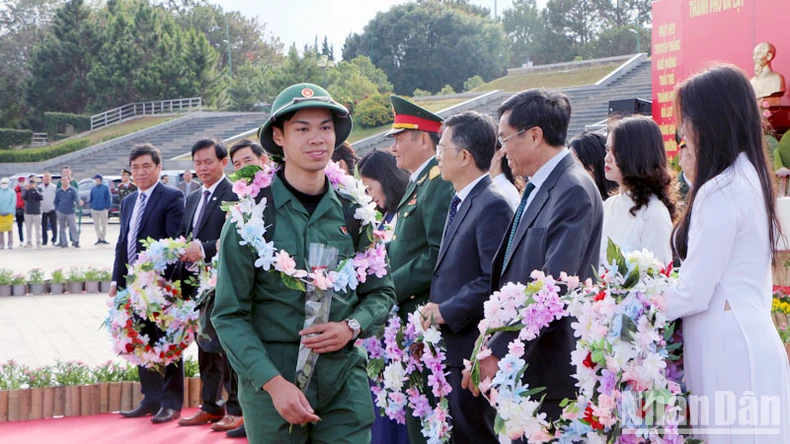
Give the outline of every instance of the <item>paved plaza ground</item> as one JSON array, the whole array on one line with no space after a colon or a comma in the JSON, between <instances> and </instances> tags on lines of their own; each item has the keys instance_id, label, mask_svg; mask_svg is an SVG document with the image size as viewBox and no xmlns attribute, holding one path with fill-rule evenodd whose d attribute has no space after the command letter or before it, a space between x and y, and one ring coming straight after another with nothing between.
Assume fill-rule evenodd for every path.
<instances>
[{"instance_id":1,"label":"paved plaza ground","mask_svg":"<svg viewBox=\"0 0 790 444\"><path fill-rule=\"evenodd\" d=\"M0 298L0 363L11 359L30 366L52 365L56 360L80 360L93 365L100 364L109 360L121 360L112 353L109 335L100 327L107 313L107 294L75 294L11 297ZM107 239L110 245L94 245L97 239L90 218L83 218L80 248L61 248L50 246L39 248L20 248L16 241L14 250L0 250L0 268L9 268L20 273L26 273L33 268L42 268L47 275L56 268L87 267L112 268L115 245L119 230L118 220L113 218L108 226ZM196 358L196 346L191 345L186 355Z\"/></svg>"}]
</instances>

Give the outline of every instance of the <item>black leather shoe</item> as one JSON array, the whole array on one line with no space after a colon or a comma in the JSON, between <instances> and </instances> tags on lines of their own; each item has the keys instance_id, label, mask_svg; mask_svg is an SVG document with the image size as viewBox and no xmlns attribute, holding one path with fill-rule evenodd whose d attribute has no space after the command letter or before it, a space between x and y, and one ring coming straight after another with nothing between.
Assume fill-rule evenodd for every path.
<instances>
[{"instance_id":1,"label":"black leather shoe","mask_svg":"<svg viewBox=\"0 0 790 444\"><path fill-rule=\"evenodd\" d=\"M180 418L180 413L182 412L176 410L162 407L151 420L152 423L163 423L171 421Z\"/></svg>"},{"instance_id":2,"label":"black leather shoe","mask_svg":"<svg viewBox=\"0 0 790 444\"><path fill-rule=\"evenodd\" d=\"M156 406L151 405L147 405L140 403L136 408L132 410L122 411L119 412L123 417L128 418L136 418L156 414L160 409Z\"/></svg>"},{"instance_id":3,"label":"black leather shoe","mask_svg":"<svg viewBox=\"0 0 790 444\"><path fill-rule=\"evenodd\" d=\"M244 424L242 424L242 425L234 429L230 430L226 432L226 436L230 438L244 438L248 435L246 435L246 430Z\"/></svg>"}]
</instances>

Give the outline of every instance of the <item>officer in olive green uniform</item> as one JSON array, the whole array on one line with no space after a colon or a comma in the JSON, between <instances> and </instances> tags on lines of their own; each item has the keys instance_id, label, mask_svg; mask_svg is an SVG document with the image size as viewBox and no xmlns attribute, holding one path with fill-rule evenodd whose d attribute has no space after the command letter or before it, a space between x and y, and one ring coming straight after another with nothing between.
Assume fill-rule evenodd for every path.
<instances>
[{"instance_id":1,"label":"officer in olive green uniform","mask_svg":"<svg viewBox=\"0 0 790 444\"><path fill-rule=\"evenodd\" d=\"M397 96L390 96L395 114L393 126L388 135L394 139L392 151L398 161L398 167L408 170L412 175L404 196L398 206L394 235L388 246L388 251L400 317L405 321L408 315L429 301L429 294L433 272L438 256L448 209L455 192L451 183L444 181L441 177L435 156L436 146L440 137L442 118ZM422 434L419 420L407 413L407 423L410 442L414 444L426 442Z\"/></svg>"},{"instance_id":2,"label":"officer in olive green uniform","mask_svg":"<svg viewBox=\"0 0 790 444\"><path fill-rule=\"evenodd\" d=\"M229 221L224 226L220 243L218 283L212 319L221 342L233 367L240 375L239 396L245 415L246 430L251 443L330 443L369 444L373 410L366 371L365 352L352 344L358 335L368 335L381 328L395 299L391 274L381 278L371 276L355 290L337 293L343 300L332 300L329 323L302 331L305 320L305 293L285 286L278 272L255 267L257 255L249 246L240 246L235 224ZM333 101L323 88L310 84L298 84L285 89L274 101L272 114L259 131L260 142L267 151L285 158L284 168L277 173L270 188L275 211L273 240L275 248L286 250L295 260L298 268L307 269L308 250L311 242L338 248L341 261L366 248L370 242L366 235L352 236L347 226L346 206L353 205L333 190L323 172L333 150L349 136L352 124L346 108ZM303 394L294 384L300 340L319 355L311 381Z\"/></svg>"},{"instance_id":3,"label":"officer in olive green uniform","mask_svg":"<svg viewBox=\"0 0 790 444\"><path fill-rule=\"evenodd\" d=\"M395 114L395 120L388 136L395 139L392 150L398 160L398 167L408 170L412 175L404 195L397 209L397 220L392 241L387 245L400 315L403 320L419 306L427 303L433 271L437 260L447 213L454 191L450 183L442 180L435 156L435 148L440 136L442 118L395 95L390 97Z\"/></svg>"},{"instance_id":4,"label":"officer in olive green uniform","mask_svg":"<svg viewBox=\"0 0 790 444\"><path fill-rule=\"evenodd\" d=\"M136 185L130 181L131 173L128 169L122 169L121 172L122 182L117 186L119 197L119 206L123 206L122 205L124 198L133 192L137 190ZM120 213L120 207L119 209L119 215Z\"/></svg>"}]
</instances>

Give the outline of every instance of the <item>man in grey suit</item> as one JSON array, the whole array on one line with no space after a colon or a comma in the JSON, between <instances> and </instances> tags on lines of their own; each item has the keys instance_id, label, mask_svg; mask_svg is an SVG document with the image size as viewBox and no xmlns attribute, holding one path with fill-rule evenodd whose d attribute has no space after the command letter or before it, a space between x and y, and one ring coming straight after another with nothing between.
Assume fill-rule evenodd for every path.
<instances>
[{"instance_id":1,"label":"man in grey suit","mask_svg":"<svg viewBox=\"0 0 790 444\"><path fill-rule=\"evenodd\" d=\"M192 172L188 169L182 173L183 181L178 184L177 188L183 192L185 199L189 197L193 192L201 188L200 184L192 180L193 176Z\"/></svg>"},{"instance_id":2,"label":"man in grey suit","mask_svg":"<svg viewBox=\"0 0 790 444\"><path fill-rule=\"evenodd\" d=\"M499 107L499 140L514 174L531 177L520 204L495 257L492 269L492 289L498 289L507 282L528 283L532 270L538 269L557 278L564 271L583 280L591 277L598 264L603 212L600 194L586 171L577 164L564 146L571 110L568 98L561 93L537 89L522 92L510 98ZM576 343L571 326L572 318L562 318L543 329L539 337L525 344L526 352L524 358L528 366L523 379L532 387L545 387L542 409L551 421L558 419L561 413L560 402L565 398L575 398L575 381L572 377L574 370L570 363L570 355ZM495 375L499 360L507 354L509 343L517 337L517 333L499 333L490 340L493 355L480 362L481 380ZM464 385L470 385L465 373Z\"/></svg>"},{"instance_id":3,"label":"man in grey suit","mask_svg":"<svg viewBox=\"0 0 790 444\"><path fill-rule=\"evenodd\" d=\"M498 443L497 436L493 429L495 411L483 397L473 397L470 392L461 388L463 361L471 356L478 334L477 325L483 316L483 305L491 293L491 267L496 250L513 214L507 199L493 182L488 172L496 143L496 126L492 118L470 110L445 120L442 136L437 148L437 157L442 178L451 183L456 191L449 209L437 262L435 266L430 291L430 302L421 310L424 326L440 325L447 348L447 360L448 380L453 389L449 396L449 405L453 428L452 440L453 444L482 443Z\"/></svg>"}]
</instances>

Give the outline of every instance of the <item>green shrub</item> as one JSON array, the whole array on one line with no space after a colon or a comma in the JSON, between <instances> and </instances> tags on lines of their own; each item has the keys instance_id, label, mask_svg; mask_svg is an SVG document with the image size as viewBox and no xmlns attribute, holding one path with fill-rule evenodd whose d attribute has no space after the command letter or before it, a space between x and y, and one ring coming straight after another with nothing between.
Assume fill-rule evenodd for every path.
<instances>
[{"instance_id":1,"label":"green shrub","mask_svg":"<svg viewBox=\"0 0 790 444\"><path fill-rule=\"evenodd\" d=\"M13 277L13 271L14 270L2 268L4 269L0 269L0 285L10 285L12 281Z\"/></svg>"},{"instance_id":2,"label":"green shrub","mask_svg":"<svg viewBox=\"0 0 790 444\"><path fill-rule=\"evenodd\" d=\"M25 146L30 144L33 136L33 132L29 130L20 130L4 128L0 128L0 149L7 149L16 146Z\"/></svg>"},{"instance_id":3,"label":"green shrub","mask_svg":"<svg viewBox=\"0 0 790 444\"><path fill-rule=\"evenodd\" d=\"M11 282L12 285L17 285L26 284L27 282L25 275L20 273L18 273L13 275Z\"/></svg>"},{"instance_id":4,"label":"green shrub","mask_svg":"<svg viewBox=\"0 0 790 444\"><path fill-rule=\"evenodd\" d=\"M47 133L50 140L55 140L57 135L65 132L67 124L74 127L75 133L79 133L87 131L91 129L91 117L87 116L67 113L51 112L46 112L44 115L44 121Z\"/></svg>"},{"instance_id":5,"label":"green shrub","mask_svg":"<svg viewBox=\"0 0 790 444\"><path fill-rule=\"evenodd\" d=\"M481 76L477 75L471 77L464 82L464 91L470 91L478 87L483 85L485 83Z\"/></svg>"},{"instance_id":6,"label":"green shrub","mask_svg":"<svg viewBox=\"0 0 790 444\"><path fill-rule=\"evenodd\" d=\"M377 94L369 97L359 102L356 107L356 113L354 117L355 121L362 127L368 128L375 127L389 123L393 121L392 109L388 98L383 95Z\"/></svg>"},{"instance_id":7,"label":"green shrub","mask_svg":"<svg viewBox=\"0 0 790 444\"><path fill-rule=\"evenodd\" d=\"M40 268L34 268L29 271L28 275L29 283L34 284L40 284L44 282L44 273L42 269Z\"/></svg>"},{"instance_id":8,"label":"green shrub","mask_svg":"<svg viewBox=\"0 0 790 444\"><path fill-rule=\"evenodd\" d=\"M415 89L412 95L414 96L412 97L423 97L430 96L432 95L430 91L428 91L417 88L418 89Z\"/></svg>"},{"instance_id":9,"label":"green shrub","mask_svg":"<svg viewBox=\"0 0 790 444\"><path fill-rule=\"evenodd\" d=\"M85 279L85 272L81 268L77 267L71 267L68 272L67 281L70 282L83 282Z\"/></svg>"},{"instance_id":10,"label":"green shrub","mask_svg":"<svg viewBox=\"0 0 790 444\"><path fill-rule=\"evenodd\" d=\"M54 283L65 283L65 279L63 269L61 268L52 272L51 277L51 282Z\"/></svg>"},{"instance_id":11,"label":"green shrub","mask_svg":"<svg viewBox=\"0 0 790 444\"><path fill-rule=\"evenodd\" d=\"M90 140L86 138L82 138L61 143L53 146L20 150L6 151L0 151L0 163L10 163L33 162L43 161L83 149L90 146Z\"/></svg>"},{"instance_id":12,"label":"green shrub","mask_svg":"<svg viewBox=\"0 0 790 444\"><path fill-rule=\"evenodd\" d=\"M437 95L447 95L454 94L456 93L451 85L447 84L438 92L437 91Z\"/></svg>"}]
</instances>

